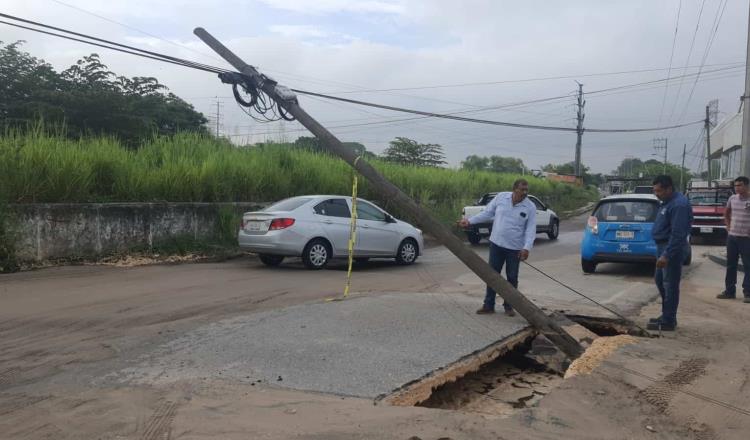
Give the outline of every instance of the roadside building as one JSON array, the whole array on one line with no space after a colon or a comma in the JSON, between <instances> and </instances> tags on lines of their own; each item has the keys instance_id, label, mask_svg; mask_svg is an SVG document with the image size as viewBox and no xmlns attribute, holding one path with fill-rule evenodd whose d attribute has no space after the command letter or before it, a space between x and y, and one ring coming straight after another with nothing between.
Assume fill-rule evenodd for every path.
<instances>
[{"instance_id":1,"label":"roadside building","mask_svg":"<svg viewBox=\"0 0 750 440\"><path fill-rule=\"evenodd\" d=\"M711 147L710 156L712 167L712 171L719 169L719 176L712 175L712 179L733 179L741 175L742 164L741 161L741 145L743 112L741 111L724 120L711 130Z\"/></svg>"}]
</instances>

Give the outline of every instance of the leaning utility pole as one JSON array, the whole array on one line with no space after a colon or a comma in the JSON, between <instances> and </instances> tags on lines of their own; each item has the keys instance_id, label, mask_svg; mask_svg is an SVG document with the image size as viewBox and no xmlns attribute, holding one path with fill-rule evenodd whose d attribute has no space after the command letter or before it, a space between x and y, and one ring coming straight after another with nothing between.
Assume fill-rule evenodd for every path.
<instances>
[{"instance_id":1,"label":"leaning utility pole","mask_svg":"<svg viewBox=\"0 0 750 440\"><path fill-rule=\"evenodd\" d=\"M706 114L704 125L705 130L706 134L706 151L707 173L707 177L708 187L711 188L711 164L710 157L711 153L710 148L710 133L711 127L709 106L707 105L705 110Z\"/></svg>"},{"instance_id":2,"label":"leaning utility pole","mask_svg":"<svg viewBox=\"0 0 750 440\"><path fill-rule=\"evenodd\" d=\"M748 29L748 33L746 51L746 70L745 89L741 98L743 114L741 143L742 173L743 176L750 176L750 109L748 108L750 103L750 18L749 16Z\"/></svg>"},{"instance_id":3,"label":"leaning utility pole","mask_svg":"<svg viewBox=\"0 0 750 440\"><path fill-rule=\"evenodd\" d=\"M445 226L418 205L397 187L387 180L376 170L351 149L346 147L330 132L299 106L294 92L259 73L255 68L247 64L202 28L196 28L193 32L230 64L243 74L244 85L256 90L260 89L278 104L285 111L320 139L321 143L330 151L344 160L368 180L376 191L418 222L423 229L434 236L475 273L513 307L533 326L571 358L577 358L583 351L579 342L564 330L561 326L525 297L478 255L466 246Z\"/></svg>"},{"instance_id":4,"label":"leaning utility pole","mask_svg":"<svg viewBox=\"0 0 750 440\"><path fill-rule=\"evenodd\" d=\"M582 177L581 154L582 137L584 132L583 125L585 115L583 111L586 102L583 99L583 92L582 90L583 84L578 83L579 89L577 99L577 125L576 130L577 134L577 138L575 154L575 173L576 177Z\"/></svg>"}]
</instances>

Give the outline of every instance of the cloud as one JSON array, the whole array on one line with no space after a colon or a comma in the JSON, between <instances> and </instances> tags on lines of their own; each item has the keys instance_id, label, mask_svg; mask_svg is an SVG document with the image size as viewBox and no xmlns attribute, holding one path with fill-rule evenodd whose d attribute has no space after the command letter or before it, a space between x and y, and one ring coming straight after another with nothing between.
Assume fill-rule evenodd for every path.
<instances>
[{"instance_id":1,"label":"cloud","mask_svg":"<svg viewBox=\"0 0 750 440\"><path fill-rule=\"evenodd\" d=\"M315 15L346 12L351 13L370 13L393 14L397 15L403 13L405 9L401 2L368 0L363 1L359 0L318 0L314 1L304 0L260 0L260 1L273 8L305 14Z\"/></svg>"}]
</instances>

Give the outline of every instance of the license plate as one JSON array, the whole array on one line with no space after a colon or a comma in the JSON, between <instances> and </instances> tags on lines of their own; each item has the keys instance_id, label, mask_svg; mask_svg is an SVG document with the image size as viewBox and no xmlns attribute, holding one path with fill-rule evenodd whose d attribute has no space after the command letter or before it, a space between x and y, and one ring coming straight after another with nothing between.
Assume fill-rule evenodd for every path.
<instances>
[{"instance_id":1,"label":"license plate","mask_svg":"<svg viewBox=\"0 0 750 440\"><path fill-rule=\"evenodd\" d=\"M265 222L259 221L251 221L246 223L245 228L248 231L262 231L265 225Z\"/></svg>"},{"instance_id":2,"label":"license plate","mask_svg":"<svg viewBox=\"0 0 750 440\"><path fill-rule=\"evenodd\" d=\"M489 233L489 229L487 228L480 228L478 229L479 233L485 234Z\"/></svg>"},{"instance_id":3,"label":"license plate","mask_svg":"<svg viewBox=\"0 0 750 440\"><path fill-rule=\"evenodd\" d=\"M713 229L708 227L701 227L700 230L701 233L712 233L713 231Z\"/></svg>"},{"instance_id":4,"label":"license plate","mask_svg":"<svg viewBox=\"0 0 750 440\"><path fill-rule=\"evenodd\" d=\"M616 231L616 238L619 239L633 239L634 237L634 232L632 231Z\"/></svg>"}]
</instances>

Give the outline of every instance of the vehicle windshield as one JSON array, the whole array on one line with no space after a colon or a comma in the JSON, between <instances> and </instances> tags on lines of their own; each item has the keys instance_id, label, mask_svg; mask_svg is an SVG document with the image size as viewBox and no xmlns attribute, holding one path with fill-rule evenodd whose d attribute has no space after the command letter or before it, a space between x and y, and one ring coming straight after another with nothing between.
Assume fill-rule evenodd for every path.
<instances>
[{"instance_id":1,"label":"vehicle windshield","mask_svg":"<svg viewBox=\"0 0 750 440\"><path fill-rule=\"evenodd\" d=\"M658 209L658 205L656 201L642 200L614 200L612 201L602 202L594 212L594 216L601 222L654 222Z\"/></svg>"},{"instance_id":2,"label":"vehicle windshield","mask_svg":"<svg viewBox=\"0 0 750 440\"><path fill-rule=\"evenodd\" d=\"M485 206L488 204L493 200L496 195L495 193L489 193L491 194L486 194L479 200L478 205L479 206Z\"/></svg>"},{"instance_id":3,"label":"vehicle windshield","mask_svg":"<svg viewBox=\"0 0 750 440\"><path fill-rule=\"evenodd\" d=\"M295 197L282 200L262 210L263 212L284 211L290 211L294 210L313 199L309 197Z\"/></svg>"},{"instance_id":4,"label":"vehicle windshield","mask_svg":"<svg viewBox=\"0 0 750 440\"><path fill-rule=\"evenodd\" d=\"M692 206L725 206L731 194L730 191L722 190L724 191L716 190L711 191L692 191L687 195Z\"/></svg>"}]
</instances>

